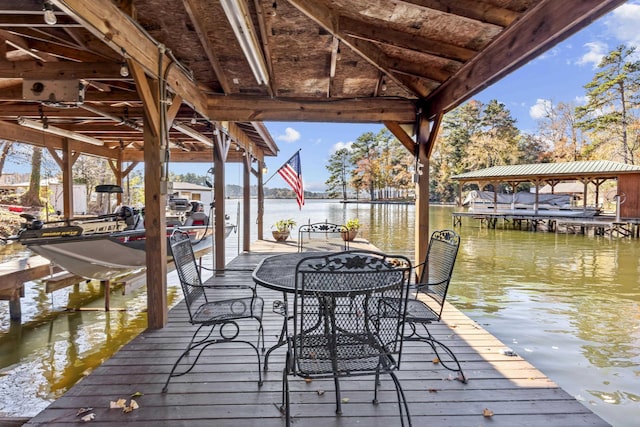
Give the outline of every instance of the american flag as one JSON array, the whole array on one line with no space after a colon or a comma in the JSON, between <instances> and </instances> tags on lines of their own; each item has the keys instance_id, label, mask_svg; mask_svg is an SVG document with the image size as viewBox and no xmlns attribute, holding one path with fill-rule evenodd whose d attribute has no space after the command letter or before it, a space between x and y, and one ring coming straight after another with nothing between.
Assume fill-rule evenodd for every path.
<instances>
[{"instance_id":1,"label":"american flag","mask_svg":"<svg viewBox=\"0 0 640 427\"><path fill-rule=\"evenodd\" d=\"M290 185L296 195L296 199L300 210L304 204L304 193L301 169L301 165L299 151L298 151L276 172Z\"/></svg>"}]
</instances>

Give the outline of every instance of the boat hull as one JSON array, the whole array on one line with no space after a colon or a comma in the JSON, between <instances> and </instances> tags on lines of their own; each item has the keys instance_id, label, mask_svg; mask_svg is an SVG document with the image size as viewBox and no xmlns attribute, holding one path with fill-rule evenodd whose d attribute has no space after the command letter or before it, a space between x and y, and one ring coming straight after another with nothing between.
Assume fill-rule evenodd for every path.
<instances>
[{"instance_id":1,"label":"boat hull","mask_svg":"<svg viewBox=\"0 0 640 427\"><path fill-rule=\"evenodd\" d=\"M110 280L146 268L145 235L143 230L135 230L104 234L97 234L50 238L31 238L20 241L33 252L46 258L69 272L88 279L103 280ZM211 246L211 227L197 226L190 227L179 227L179 229L188 233L194 245L194 251ZM228 226L226 232L227 237L233 229L233 226ZM167 228L167 239L175 229Z\"/></svg>"}]
</instances>

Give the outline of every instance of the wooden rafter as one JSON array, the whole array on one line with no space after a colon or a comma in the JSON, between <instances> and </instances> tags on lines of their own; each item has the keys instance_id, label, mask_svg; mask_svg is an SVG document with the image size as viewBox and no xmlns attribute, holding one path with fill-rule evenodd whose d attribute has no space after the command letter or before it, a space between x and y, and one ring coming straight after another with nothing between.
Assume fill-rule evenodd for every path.
<instances>
[{"instance_id":1,"label":"wooden rafter","mask_svg":"<svg viewBox=\"0 0 640 427\"><path fill-rule=\"evenodd\" d=\"M211 111L219 120L240 121L275 121L290 120L313 121L377 123L387 120L408 123L415 121L415 105L412 100L394 99L347 99L327 101L317 100L300 100L296 99L238 96L211 96L208 101Z\"/></svg>"}]
</instances>

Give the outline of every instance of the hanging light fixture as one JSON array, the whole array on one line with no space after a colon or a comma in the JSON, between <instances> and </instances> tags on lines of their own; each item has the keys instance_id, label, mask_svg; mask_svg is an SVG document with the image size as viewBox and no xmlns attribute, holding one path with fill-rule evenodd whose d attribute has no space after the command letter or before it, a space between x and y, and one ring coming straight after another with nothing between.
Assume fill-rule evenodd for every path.
<instances>
[{"instance_id":1,"label":"hanging light fixture","mask_svg":"<svg viewBox=\"0 0 640 427\"><path fill-rule=\"evenodd\" d=\"M57 22L57 18L55 14L53 6L51 2L47 0L43 1L44 21L49 25L55 25Z\"/></svg>"},{"instance_id":2,"label":"hanging light fixture","mask_svg":"<svg viewBox=\"0 0 640 427\"><path fill-rule=\"evenodd\" d=\"M257 82L261 85L267 85L269 81L269 76L265 60L259 45L257 37L244 1L238 0L221 0L221 4L225 13L252 71Z\"/></svg>"},{"instance_id":3,"label":"hanging light fixture","mask_svg":"<svg viewBox=\"0 0 640 427\"><path fill-rule=\"evenodd\" d=\"M122 60L120 68L120 75L123 77L128 77L130 73L127 62L126 56L126 52L123 48L122 51Z\"/></svg>"},{"instance_id":4,"label":"hanging light fixture","mask_svg":"<svg viewBox=\"0 0 640 427\"><path fill-rule=\"evenodd\" d=\"M18 124L22 126L52 134L99 146L103 146L104 142L96 138L68 130L48 125L44 122L23 118L25 117L17 117Z\"/></svg>"}]
</instances>

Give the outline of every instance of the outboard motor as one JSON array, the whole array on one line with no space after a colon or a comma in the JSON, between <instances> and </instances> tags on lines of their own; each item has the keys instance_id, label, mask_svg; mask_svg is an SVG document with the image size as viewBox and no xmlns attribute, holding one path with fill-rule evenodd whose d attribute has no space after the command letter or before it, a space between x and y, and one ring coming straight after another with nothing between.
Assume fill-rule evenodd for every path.
<instances>
[{"instance_id":1,"label":"outboard motor","mask_svg":"<svg viewBox=\"0 0 640 427\"><path fill-rule=\"evenodd\" d=\"M140 217L139 212L135 209L129 206L123 206L118 207L116 214L117 218L125 221L126 226L125 230L133 230L137 228L140 223Z\"/></svg>"},{"instance_id":2,"label":"outboard motor","mask_svg":"<svg viewBox=\"0 0 640 427\"><path fill-rule=\"evenodd\" d=\"M24 218L25 222L23 223L21 231L24 230L39 230L43 228L43 224L44 224L42 220L36 219L36 217L30 214L25 213L20 215L20 217Z\"/></svg>"}]
</instances>

